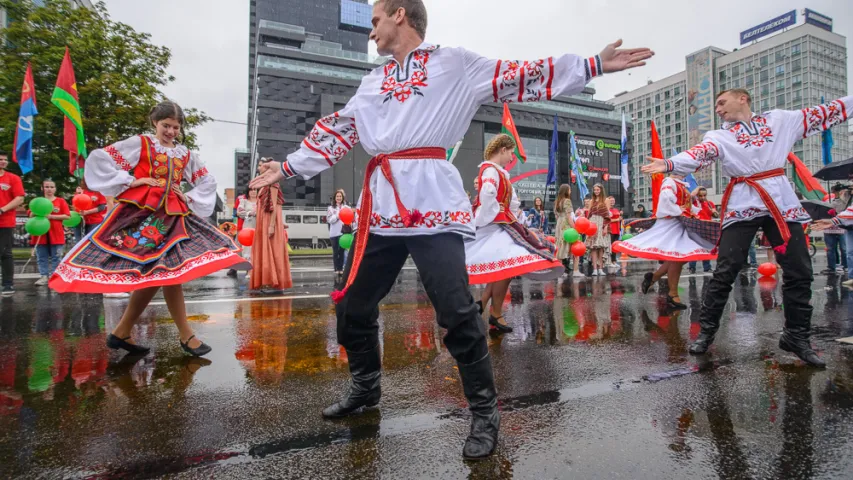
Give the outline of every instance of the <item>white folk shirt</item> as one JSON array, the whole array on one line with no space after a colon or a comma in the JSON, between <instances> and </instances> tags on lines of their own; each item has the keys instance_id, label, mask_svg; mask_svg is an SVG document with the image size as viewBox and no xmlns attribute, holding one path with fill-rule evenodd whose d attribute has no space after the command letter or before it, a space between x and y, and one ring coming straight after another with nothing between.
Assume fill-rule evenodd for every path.
<instances>
[{"instance_id":1,"label":"white folk shirt","mask_svg":"<svg viewBox=\"0 0 853 480\"><path fill-rule=\"evenodd\" d=\"M365 76L356 94L342 110L320 119L296 152L292 153L282 165L283 174L288 178L298 175L308 179L333 166L359 142L369 155L388 154L412 148L431 147L449 148L461 140L480 105L491 102L514 102L548 100L555 96L579 93L592 78L602 75L600 58L566 55L531 61L504 61L485 58L461 48L445 48L424 43L407 55L402 65L392 59ZM454 232L473 239L474 231L470 202L457 169L443 157L413 160L390 160L390 166L402 203L409 211L418 210L423 216L414 226L407 228L400 217L391 185L377 168L368 185L374 196L372 217L370 221L371 233L383 235L416 235Z\"/></svg>"},{"instance_id":2,"label":"white folk shirt","mask_svg":"<svg viewBox=\"0 0 853 480\"><path fill-rule=\"evenodd\" d=\"M853 95L829 103L798 111L774 110L761 114L753 114L749 122L724 123L722 129L706 132L702 143L667 160L667 170L680 175L685 175L704 169L718 160L722 162L722 174L728 177L746 177L766 171L788 167L787 156L797 141L819 133L847 120L853 105ZM786 222L807 223L812 220L801 204L794 191L787 176L778 176L757 181L773 199ZM723 229L736 222L748 220L769 214L757 191L745 183L734 185L723 223Z\"/></svg>"},{"instance_id":3,"label":"white folk shirt","mask_svg":"<svg viewBox=\"0 0 853 480\"><path fill-rule=\"evenodd\" d=\"M143 143L138 135L90 153L85 164L85 178L87 186L92 190L100 192L105 196L117 197L127 189L134 180L133 170L139 162ZM213 214L216 201L216 180L195 152L190 152L189 164L183 170L183 180L193 185L193 189L184 193L189 208L200 217L207 218ZM162 153L174 158L182 158L187 155L188 147L179 144L172 148L161 146L156 137L148 135L156 153Z\"/></svg>"},{"instance_id":4,"label":"white folk shirt","mask_svg":"<svg viewBox=\"0 0 853 480\"><path fill-rule=\"evenodd\" d=\"M661 186L657 209L655 213L655 218L659 218L678 217L683 215L684 210L678 199L677 193L679 183L686 189L688 184L685 182L667 176L663 181ZM691 203L691 212L694 216L702 210Z\"/></svg>"},{"instance_id":5,"label":"white folk shirt","mask_svg":"<svg viewBox=\"0 0 853 480\"><path fill-rule=\"evenodd\" d=\"M478 166L478 170L484 165L488 165L492 167L484 170L482 176L482 184L480 189L479 196L480 206L477 211L474 220L474 227L479 228L487 226L492 223L500 211L501 206L497 198L498 191L496 186L500 184L500 177L503 176L506 182L512 189L509 210L520 220L518 213L520 209L520 201L513 186L510 182L509 172L495 163L486 161Z\"/></svg>"}]
</instances>

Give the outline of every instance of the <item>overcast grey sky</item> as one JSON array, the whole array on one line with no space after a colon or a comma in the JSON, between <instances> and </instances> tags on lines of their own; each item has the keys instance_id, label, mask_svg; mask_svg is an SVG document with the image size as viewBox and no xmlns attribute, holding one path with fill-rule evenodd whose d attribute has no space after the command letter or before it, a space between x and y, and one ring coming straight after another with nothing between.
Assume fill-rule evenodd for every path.
<instances>
[{"instance_id":1,"label":"overcast grey sky","mask_svg":"<svg viewBox=\"0 0 853 480\"><path fill-rule=\"evenodd\" d=\"M794 9L800 10L807 7L834 19L834 31L848 39L853 35L853 11L850 0L703 0L603 0L587 1L565 0L425 0L429 14L427 41L450 46L461 46L490 57L529 59L564 53L594 55L608 43L621 37L627 47L644 46L652 48L657 54L646 67L604 77L594 81L598 99L605 100L622 91L641 87L648 79L657 80L683 70L685 55L710 45L730 50L739 46L739 32ZM153 43L169 47L173 54L170 71L177 79L164 92L182 105L200 108L215 119L245 122L247 109L249 0L105 0L112 18L151 34ZM245 126L213 122L200 129L201 154L218 180L220 192L233 185L233 150L245 146ZM848 92L853 91L853 64L848 62Z\"/></svg>"}]
</instances>

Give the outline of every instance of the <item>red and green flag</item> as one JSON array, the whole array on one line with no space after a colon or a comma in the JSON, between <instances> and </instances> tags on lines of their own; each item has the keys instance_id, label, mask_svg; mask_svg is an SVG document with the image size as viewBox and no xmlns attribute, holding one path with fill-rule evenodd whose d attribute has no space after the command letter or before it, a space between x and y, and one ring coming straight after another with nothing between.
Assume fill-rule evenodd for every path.
<instances>
[{"instance_id":1,"label":"red and green flag","mask_svg":"<svg viewBox=\"0 0 853 480\"><path fill-rule=\"evenodd\" d=\"M823 189L818 180L814 178L809 170L797 156L793 153L789 153L787 158L792 167L792 179L797 189L803 196L807 200L823 201L829 198L827 192Z\"/></svg>"},{"instance_id":2,"label":"red and green flag","mask_svg":"<svg viewBox=\"0 0 853 480\"><path fill-rule=\"evenodd\" d=\"M516 148L514 152L514 160L507 166L507 170L511 170L520 158L522 163L525 163L527 158L522 145L521 140L512 117L507 103L504 103L503 108L502 129L502 133L510 136L516 142Z\"/></svg>"},{"instance_id":3,"label":"red and green flag","mask_svg":"<svg viewBox=\"0 0 853 480\"><path fill-rule=\"evenodd\" d=\"M658 173L651 176L652 208L653 214L655 214L657 209L660 192L664 178L663 174ZM652 120L651 125L651 156L656 159L664 159L663 153L655 123Z\"/></svg>"},{"instance_id":4,"label":"red and green flag","mask_svg":"<svg viewBox=\"0 0 853 480\"><path fill-rule=\"evenodd\" d=\"M69 49L66 47L65 55L59 73L56 86L51 99L52 103L65 115L64 126L64 141L63 148L69 152L69 173L82 179L84 161L87 155L83 125L81 108L80 108L78 91Z\"/></svg>"}]
</instances>

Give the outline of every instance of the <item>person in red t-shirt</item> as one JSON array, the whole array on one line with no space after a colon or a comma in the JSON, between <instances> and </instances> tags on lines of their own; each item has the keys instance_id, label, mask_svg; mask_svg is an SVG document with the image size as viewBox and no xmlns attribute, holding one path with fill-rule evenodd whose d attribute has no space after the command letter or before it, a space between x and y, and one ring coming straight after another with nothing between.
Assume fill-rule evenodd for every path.
<instances>
[{"instance_id":1,"label":"person in red t-shirt","mask_svg":"<svg viewBox=\"0 0 853 480\"><path fill-rule=\"evenodd\" d=\"M692 192L693 200L693 204L701 209L697 216L701 220L713 220L718 218L719 214L714 203L707 199L707 191L705 188L700 186ZM703 260L703 270L706 274L712 271L711 260ZM696 271L696 262L694 261L688 264L689 273L694 274Z\"/></svg>"},{"instance_id":2,"label":"person in red t-shirt","mask_svg":"<svg viewBox=\"0 0 853 480\"><path fill-rule=\"evenodd\" d=\"M34 283L38 286L47 285L49 277L53 274L63 255L65 240L65 232L61 221L70 218L70 210L66 201L55 196L56 190L55 184L52 180L48 179L43 181L43 196L54 204L53 213L47 216L50 221L50 230L45 235L31 237L30 242L36 249L38 267L41 277Z\"/></svg>"},{"instance_id":3,"label":"person in red t-shirt","mask_svg":"<svg viewBox=\"0 0 853 480\"><path fill-rule=\"evenodd\" d=\"M615 197L609 196L607 199L611 220L609 225L611 241L611 245L620 239L621 229L622 214L620 210L615 208ZM611 250L611 263L616 264L616 253Z\"/></svg>"},{"instance_id":4,"label":"person in red t-shirt","mask_svg":"<svg viewBox=\"0 0 853 480\"><path fill-rule=\"evenodd\" d=\"M25 193L21 179L17 175L4 171L8 165L8 155L4 152L0 152L0 264L2 272L2 296L9 296L14 294L13 278L14 272L14 262L12 248L16 219L15 210L23 204Z\"/></svg>"},{"instance_id":5,"label":"person in red t-shirt","mask_svg":"<svg viewBox=\"0 0 853 480\"><path fill-rule=\"evenodd\" d=\"M107 209L107 198L99 192L91 191L87 187L83 179L81 183L82 194L88 196L92 201L92 208L79 212L83 217L85 226L84 229L84 234L88 234L103 222Z\"/></svg>"}]
</instances>

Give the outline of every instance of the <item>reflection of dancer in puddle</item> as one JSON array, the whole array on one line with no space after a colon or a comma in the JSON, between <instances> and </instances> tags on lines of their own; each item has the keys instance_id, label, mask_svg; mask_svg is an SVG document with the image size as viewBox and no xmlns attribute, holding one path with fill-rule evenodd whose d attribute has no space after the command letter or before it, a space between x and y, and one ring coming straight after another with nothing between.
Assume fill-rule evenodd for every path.
<instances>
[{"instance_id":1,"label":"reflection of dancer in puddle","mask_svg":"<svg viewBox=\"0 0 853 480\"><path fill-rule=\"evenodd\" d=\"M613 245L613 251L636 257L665 262L653 273L646 273L642 285L642 293L647 293L653 283L666 276L668 284L667 304L672 308L686 309L679 296L678 285L684 264L689 261L711 260L716 258L715 246L720 224L709 221L702 221L694 218L700 209L693 205L687 186L681 175L671 175L662 182L655 218L632 222L632 225L646 230L627 240L618 242Z\"/></svg>"},{"instance_id":2,"label":"reflection of dancer in puddle","mask_svg":"<svg viewBox=\"0 0 853 480\"><path fill-rule=\"evenodd\" d=\"M505 168L512 160L516 144L510 136L502 134L493 138L487 146L484 153L485 162L480 165L479 180L480 189L473 206L474 224L477 228L475 240L466 243L466 259L470 284L487 284L478 303L481 314L484 308L489 308L489 327L499 332L513 332L512 328L507 325L503 317L502 305L510 283L514 277L550 269L558 276L564 269L555 256L554 246L540 235L521 225L513 212L518 211L520 203Z\"/></svg>"},{"instance_id":3,"label":"reflection of dancer in puddle","mask_svg":"<svg viewBox=\"0 0 853 480\"><path fill-rule=\"evenodd\" d=\"M181 347L194 357L208 353L211 349L196 337L187 320L182 287L183 283L232 266L248 267L234 242L205 219L212 214L216 198L216 181L196 154L176 141L182 133L185 118L180 106L171 102L164 102L152 108L149 118L156 135L139 135L92 152L86 163L85 176L88 187L107 196L115 196L118 204L99 227L88 235L63 260L50 280L49 287L61 293L108 293L133 292L121 321L107 338L107 347L137 354L147 353L149 349L135 344L131 337L132 328L160 287L178 331ZM195 187L184 194L180 186L183 181Z\"/></svg>"}]
</instances>

